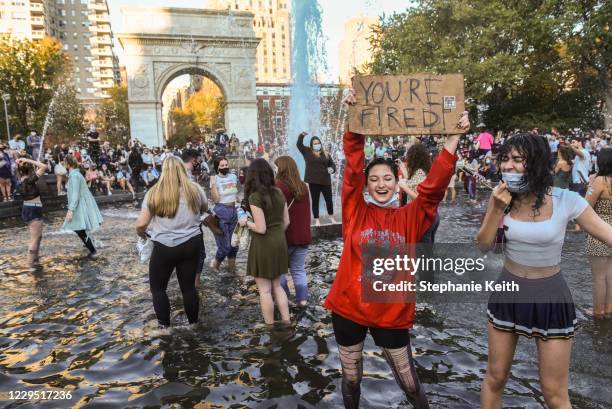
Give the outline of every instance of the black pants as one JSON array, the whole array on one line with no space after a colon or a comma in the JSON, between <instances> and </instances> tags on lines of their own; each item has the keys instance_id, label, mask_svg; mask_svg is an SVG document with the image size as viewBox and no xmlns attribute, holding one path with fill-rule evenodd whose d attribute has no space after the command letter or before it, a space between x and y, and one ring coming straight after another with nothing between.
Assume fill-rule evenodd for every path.
<instances>
[{"instance_id":1,"label":"black pants","mask_svg":"<svg viewBox=\"0 0 612 409\"><path fill-rule=\"evenodd\" d=\"M78 230L80 231L75 231L75 232L83 242L85 246L90 252L91 254L95 254L96 250L91 239L87 235L86 231L84 230Z\"/></svg>"},{"instance_id":2,"label":"black pants","mask_svg":"<svg viewBox=\"0 0 612 409\"><path fill-rule=\"evenodd\" d=\"M326 203L327 211L330 216L334 214L333 206L331 185L323 185L310 183L309 186L312 202L312 213L314 218L319 218L319 201L320 193L323 193L324 198Z\"/></svg>"},{"instance_id":3,"label":"black pants","mask_svg":"<svg viewBox=\"0 0 612 409\"><path fill-rule=\"evenodd\" d=\"M170 326L170 304L166 291L168 283L174 269L176 268L179 285L182 292L184 307L190 324L198 322L199 300L195 286L195 279L202 249L203 238L200 234L193 237L186 242L174 247L169 247L154 241L154 246L149 265L149 271L150 289L152 294L154 309L159 323L164 326Z\"/></svg>"}]
</instances>

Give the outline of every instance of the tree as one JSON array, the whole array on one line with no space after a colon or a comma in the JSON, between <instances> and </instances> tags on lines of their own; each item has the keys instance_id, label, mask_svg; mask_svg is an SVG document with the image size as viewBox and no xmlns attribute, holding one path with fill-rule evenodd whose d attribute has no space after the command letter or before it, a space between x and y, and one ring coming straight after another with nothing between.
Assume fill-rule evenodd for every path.
<instances>
[{"instance_id":1,"label":"tree","mask_svg":"<svg viewBox=\"0 0 612 409\"><path fill-rule=\"evenodd\" d=\"M200 127L204 127L208 129L216 129L224 126L224 100L223 95L218 87L211 80L204 78L200 90L189 97L185 105L185 112L193 113L196 124Z\"/></svg>"},{"instance_id":2,"label":"tree","mask_svg":"<svg viewBox=\"0 0 612 409\"><path fill-rule=\"evenodd\" d=\"M0 43L0 90L11 95L8 103L11 122L14 132L26 133L31 129L41 130L50 103L57 85L65 81L71 71L70 60L63 51L59 42L51 38L45 38L39 41L17 40L10 38L1 38Z\"/></svg>"},{"instance_id":3,"label":"tree","mask_svg":"<svg viewBox=\"0 0 612 409\"><path fill-rule=\"evenodd\" d=\"M604 0L584 0L580 1L563 2L560 4L562 33L566 52L565 57L569 62L571 70L574 88L584 90L585 95L590 95L600 102L600 108L603 112L606 125L612 124L612 88L610 84L610 74L612 70L612 34L610 30L610 23L612 19L612 2Z\"/></svg>"},{"instance_id":4,"label":"tree","mask_svg":"<svg viewBox=\"0 0 612 409\"><path fill-rule=\"evenodd\" d=\"M200 130L196 123L194 114L189 112L185 112L179 109L174 109L170 112L169 121L171 121L172 127L175 130L165 143L169 146L184 146L189 141L200 138Z\"/></svg>"},{"instance_id":5,"label":"tree","mask_svg":"<svg viewBox=\"0 0 612 409\"><path fill-rule=\"evenodd\" d=\"M421 0L405 12L383 18L371 41L374 51L374 58L371 67L374 73L395 73L428 72L441 74L459 72L464 74L466 82L466 97L472 101L471 108L480 103L490 106L484 118L487 125L501 129L531 126L556 126L563 128L578 126L596 127L601 125L601 116L594 115L590 106L597 106L597 98L575 84L575 66L569 58L568 30L579 25L564 4L575 3L550 0L509 1L496 0ZM579 101L581 111L573 111L569 117L563 109L570 101ZM601 3L604 1L584 0L589 3Z\"/></svg>"},{"instance_id":6,"label":"tree","mask_svg":"<svg viewBox=\"0 0 612 409\"><path fill-rule=\"evenodd\" d=\"M130 129L127 86L120 86L108 89L109 98L103 101L97 109L96 120L98 128L103 131L106 140L110 141L112 145L121 144L127 144L130 138Z\"/></svg>"}]
</instances>

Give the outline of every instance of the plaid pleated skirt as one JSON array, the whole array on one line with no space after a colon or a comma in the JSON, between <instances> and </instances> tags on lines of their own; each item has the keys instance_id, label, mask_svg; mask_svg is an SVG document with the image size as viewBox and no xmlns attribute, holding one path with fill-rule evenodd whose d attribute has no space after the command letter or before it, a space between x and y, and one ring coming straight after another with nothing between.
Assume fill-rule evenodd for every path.
<instances>
[{"instance_id":1,"label":"plaid pleated skirt","mask_svg":"<svg viewBox=\"0 0 612 409\"><path fill-rule=\"evenodd\" d=\"M504 269L496 282L502 284L512 282L518 284L519 291L503 291L493 292L490 296L487 311L488 319L495 329L511 332L531 338L536 337L543 340L554 339L569 339L573 337L578 325L574 302L569 288L561 272L546 278L533 279L516 276Z\"/></svg>"}]
</instances>

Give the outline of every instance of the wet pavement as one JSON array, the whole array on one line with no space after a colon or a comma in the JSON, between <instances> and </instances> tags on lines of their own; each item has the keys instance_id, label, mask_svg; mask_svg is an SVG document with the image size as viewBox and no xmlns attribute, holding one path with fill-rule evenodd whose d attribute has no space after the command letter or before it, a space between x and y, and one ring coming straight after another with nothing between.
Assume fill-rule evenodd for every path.
<instances>
[{"instance_id":1,"label":"wet pavement","mask_svg":"<svg viewBox=\"0 0 612 409\"><path fill-rule=\"evenodd\" d=\"M0 407L45 408L81 407L110 408L196 407L201 408L342 408L339 359L328 312L320 306L334 276L342 246L341 238L313 243L307 262L312 304L304 310L292 309L296 329L268 331L262 324L255 284L252 278L205 270L199 292L201 297L200 324L188 327L176 278L171 279L169 289L174 327L167 332L157 329L149 291L146 265L138 263L132 224L138 212L135 208L104 208L105 225L95 236L102 246L98 260L88 260L76 235L58 231L63 213L48 217L42 247L42 269L33 273L25 271L23 255L27 245L27 231L21 224L8 222L0 230ZM432 408L476 408L487 357L485 304L431 304L420 302L411 340L420 378L425 385ZM583 313L591 303L591 272L584 254L584 235L567 233L562 268L575 298L581 327L574 339L570 379L570 395L575 408L612 408L612 321L595 322ZM368 336L366 343L361 408L409 407L380 352ZM505 391L504 408L541 408L544 401L539 389L535 341L520 338L512 374ZM439 242L472 242L485 207L461 204L439 208L442 222L435 240ZM70 391L71 400L10 400L9 391ZM215 249L213 238L207 231L207 251L210 257ZM246 253L238 256L238 266L244 268Z\"/></svg>"}]
</instances>

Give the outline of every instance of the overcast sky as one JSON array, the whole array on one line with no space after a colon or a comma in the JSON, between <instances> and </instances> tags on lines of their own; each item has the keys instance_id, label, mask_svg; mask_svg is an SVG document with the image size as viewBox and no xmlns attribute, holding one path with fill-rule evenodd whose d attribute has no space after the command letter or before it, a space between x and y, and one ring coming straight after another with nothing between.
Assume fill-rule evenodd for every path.
<instances>
[{"instance_id":1,"label":"overcast sky","mask_svg":"<svg viewBox=\"0 0 612 409\"><path fill-rule=\"evenodd\" d=\"M336 81L339 75L338 46L342 38L345 22L352 17L360 15L378 16L383 13L390 14L394 12L404 11L409 5L409 0L319 0L323 14L323 25L324 33L327 37L328 81ZM120 8L124 5L141 5L175 7L204 7L206 0L107 0L109 7L113 32L118 33L122 31L122 25ZM120 60L122 59L121 45L115 40L115 47Z\"/></svg>"}]
</instances>

